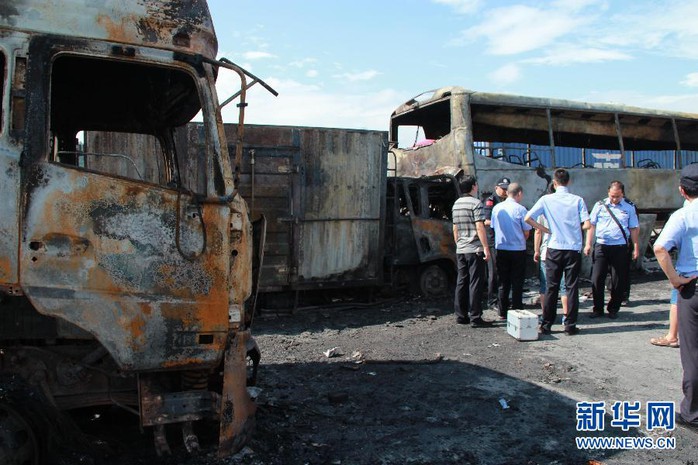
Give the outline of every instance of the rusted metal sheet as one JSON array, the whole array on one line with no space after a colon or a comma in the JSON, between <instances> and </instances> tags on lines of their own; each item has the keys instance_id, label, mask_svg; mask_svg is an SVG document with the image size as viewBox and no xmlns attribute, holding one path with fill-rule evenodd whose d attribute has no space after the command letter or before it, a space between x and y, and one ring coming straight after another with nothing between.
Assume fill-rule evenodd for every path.
<instances>
[{"instance_id":1,"label":"rusted metal sheet","mask_svg":"<svg viewBox=\"0 0 698 465\"><path fill-rule=\"evenodd\" d=\"M240 331L231 336L225 351L223 385L219 406L219 449L218 453L220 457L225 457L238 450L244 445L252 431L254 424L254 414L256 410L256 403L250 398L246 385L246 378L238 375L246 372L246 357L248 342L251 338L249 331Z\"/></svg>"},{"instance_id":2,"label":"rusted metal sheet","mask_svg":"<svg viewBox=\"0 0 698 465\"><path fill-rule=\"evenodd\" d=\"M19 292L18 283L17 239L19 235L19 217L17 209L19 197L20 171L18 164L18 153L7 146L8 142L6 137L0 135L0 171L3 175L0 187L0 213L4 218L0 225L0 284L9 295Z\"/></svg>"},{"instance_id":3,"label":"rusted metal sheet","mask_svg":"<svg viewBox=\"0 0 698 465\"><path fill-rule=\"evenodd\" d=\"M0 26L31 32L68 36L74 36L78 30L80 37L107 40L113 42L151 47L203 55L214 60L217 52L217 41L206 0L141 0L137 1L103 0L96 2L92 0L66 0L56 1L34 0L3 0L0 4Z\"/></svg>"},{"instance_id":4,"label":"rusted metal sheet","mask_svg":"<svg viewBox=\"0 0 698 465\"><path fill-rule=\"evenodd\" d=\"M298 284L357 282L379 282L382 274L383 231L386 163L386 148L385 134L377 131L365 131L322 129L307 129L302 131L301 145L303 190L299 250Z\"/></svg>"}]
</instances>

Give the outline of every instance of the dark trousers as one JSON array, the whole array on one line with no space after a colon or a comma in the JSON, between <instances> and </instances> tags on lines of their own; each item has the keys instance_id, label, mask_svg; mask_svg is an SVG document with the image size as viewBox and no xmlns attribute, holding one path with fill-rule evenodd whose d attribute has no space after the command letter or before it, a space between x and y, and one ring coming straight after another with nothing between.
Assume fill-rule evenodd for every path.
<instances>
[{"instance_id":1,"label":"dark trousers","mask_svg":"<svg viewBox=\"0 0 698 465\"><path fill-rule=\"evenodd\" d=\"M683 287L679 293L678 304L678 320L681 362L683 370L683 379L682 386L684 397L680 405L680 414L687 421L698 424L698 296L696 292L696 280Z\"/></svg>"},{"instance_id":2,"label":"dark trousers","mask_svg":"<svg viewBox=\"0 0 698 465\"><path fill-rule=\"evenodd\" d=\"M592 276L591 274L593 301L593 312L600 314L604 314L604 305L605 283L607 275L610 269L611 275L611 296L607 306L608 313L614 314L619 311L629 279L628 270L628 260L629 250L626 245L605 245L596 243L594 247L593 255Z\"/></svg>"},{"instance_id":3,"label":"dark trousers","mask_svg":"<svg viewBox=\"0 0 698 465\"><path fill-rule=\"evenodd\" d=\"M486 262L487 270L487 302L489 306L494 307L498 306L498 267L496 258L497 256L497 251L494 246L489 247L490 253L490 260Z\"/></svg>"},{"instance_id":4,"label":"dark trousers","mask_svg":"<svg viewBox=\"0 0 698 465\"><path fill-rule=\"evenodd\" d=\"M544 299L543 318L541 326L549 331L556 319L560 284L563 272L565 276L566 294L568 301L568 312L565 325L565 331L576 326L579 306L578 291L578 281L581 264L581 253L577 251L547 248L545 264L546 269L547 287Z\"/></svg>"},{"instance_id":5,"label":"dark trousers","mask_svg":"<svg viewBox=\"0 0 698 465\"><path fill-rule=\"evenodd\" d=\"M630 274L631 266L633 262L632 255L632 242L631 242L628 249L627 270L627 274L628 278L623 289L623 295L622 297L623 301L629 300L630 294L631 283Z\"/></svg>"},{"instance_id":6,"label":"dark trousers","mask_svg":"<svg viewBox=\"0 0 698 465\"><path fill-rule=\"evenodd\" d=\"M521 251L497 250L496 261L496 265L499 285L498 292L498 304L499 316L505 317L509 308L509 298L510 290L512 295L511 306L512 309L523 309L523 303L522 299L523 295L524 276L526 252Z\"/></svg>"},{"instance_id":7,"label":"dark trousers","mask_svg":"<svg viewBox=\"0 0 698 465\"><path fill-rule=\"evenodd\" d=\"M482 317L482 286L485 274L486 267L483 253L474 253L470 254L457 254L457 277L454 302L454 307L456 316L462 318L469 318L472 320Z\"/></svg>"}]
</instances>

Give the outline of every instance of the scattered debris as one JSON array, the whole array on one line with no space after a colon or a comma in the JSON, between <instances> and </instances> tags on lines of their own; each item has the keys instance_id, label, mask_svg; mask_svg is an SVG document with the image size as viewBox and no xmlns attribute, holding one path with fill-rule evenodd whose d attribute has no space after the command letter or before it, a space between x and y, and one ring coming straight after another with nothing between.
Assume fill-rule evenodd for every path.
<instances>
[{"instance_id":1,"label":"scattered debris","mask_svg":"<svg viewBox=\"0 0 698 465\"><path fill-rule=\"evenodd\" d=\"M263 389L260 388L255 386L247 386L247 391L251 399L253 400L257 399L263 390Z\"/></svg>"},{"instance_id":2,"label":"scattered debris","mask_svg":"<svg viewBox=\"0 0 698 465\"><path fill-rule=\"evenodd\" d=\"M332 348L327 350L322 353L328 358L331 358L336 357L342 355L340 351L339 347L334 347Z\"/></svg>"}]
</instances>

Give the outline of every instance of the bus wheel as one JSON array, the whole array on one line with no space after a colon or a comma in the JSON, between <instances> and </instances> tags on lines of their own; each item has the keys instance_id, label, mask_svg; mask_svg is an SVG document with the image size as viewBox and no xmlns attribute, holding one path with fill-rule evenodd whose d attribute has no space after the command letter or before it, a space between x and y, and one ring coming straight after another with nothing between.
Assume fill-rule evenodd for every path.
<instances>
[{"instance_id":1,"label":"bus wheel","mask_svg":"<svg viewBox=\"0 0 698 465\"><path fill-rule=\"evenodd\" d=\"M419 281L421 293L427 297L445 296L449 290L449 277L445 270L440 266L435 264L424 267L421 273Z\"/></svg>"}]
</instances>

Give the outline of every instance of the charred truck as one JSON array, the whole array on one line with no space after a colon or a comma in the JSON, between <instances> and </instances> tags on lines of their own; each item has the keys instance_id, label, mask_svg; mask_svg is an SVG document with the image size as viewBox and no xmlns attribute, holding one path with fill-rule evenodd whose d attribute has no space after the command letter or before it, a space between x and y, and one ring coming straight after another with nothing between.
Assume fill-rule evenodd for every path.
<instances>
[{"instance_id":1,"label":"charred truck","mask_svg":"<svg viewBox=\"0 0 698 465\"><path fill-rule=\"evenodd\" d=\"M139 416L141 425L153 428L157 453L169 452L164 425L180 424L185 444L191 451L199 446L191 422L209 418L219 421L220 454L227 454L241 447L254 419L255 405L248 392L247 382L260 357L251 337L245 303L252 292L252 231L246 203L238 193L236 172L241 156L246 89L260 80L227 60L216 61L217 40L205 0L64 1L4 0L0 6L0 266L0 462L36 464L51 458L50 443L65 434L62 411L84 407L114 404ZM239 117L233 155L229 157L215 86L216 76L226 68L240 77ZM205 141L197 153L179 149L186 134L181 128L200 113ZM148 144L137 151L129 151L131 137L148 139Z\"/></svg>"}]
</instances>

